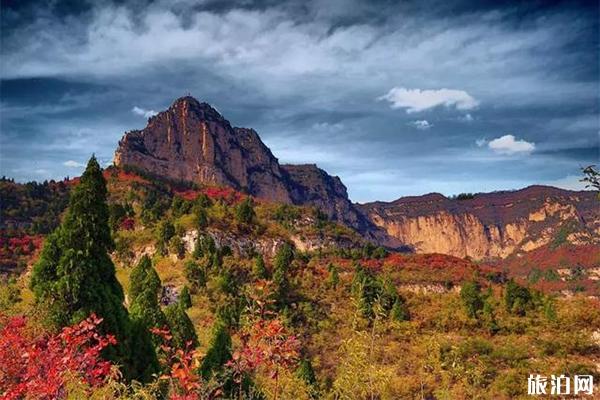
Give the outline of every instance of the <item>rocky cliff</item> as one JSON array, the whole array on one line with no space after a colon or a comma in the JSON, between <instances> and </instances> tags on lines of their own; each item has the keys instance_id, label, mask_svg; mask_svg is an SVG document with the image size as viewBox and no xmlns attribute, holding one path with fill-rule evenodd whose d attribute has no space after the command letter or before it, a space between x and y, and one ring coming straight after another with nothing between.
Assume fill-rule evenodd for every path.
<instances>
[{"instance_id":1,"label":"rocky cliff","mask_svg":"<svg viewBox=\"0 0 600 400\"><path fill-rule=\"evenodd\" d=\"M576 192L541 186L532 186L521 190L481 194L469 199L460 200L447 198L440 194L401 198L392 202L375 202L359 206L370 220L389 234L418 252L427 253L443 253L461 257L468 256L478 259L507 256L536 249L546 245L557 246L566 243L578 245L600 243L600 207L596 192Z\"/></svg>"},{"instance_id":2,"label":"rocky cliff","mask_svg":"<svg viewBox=\"0 0 600 400\"><path fill-rule=\"evenodd\" d=\"M206 103L201 103L191 97L184 97L175 101L170 108L149 119L146 128L126 133L120 142L115 154L114 162L116 166L132 166L156 175L172 179L200 183L231 186L239 190L245 190L254 195L280 202L291 202L289 194L277 160L260 139L254 130L232 127L216 110Z\"/></svg>"},{"instance_id":3,"label":"rocky cliff","mask_svg":"<svg viewBox=\"0 0 600 400\"><path fill-rule=\"evenodd\" d=\"M315 165L281 165L253 129L232 127L226 119L207 103L202 103L189 96L178 99L166 110L150 118L145 129L127 132L119 143L114 159L114 164L119 167L128 166L167 178L204 184L226 185L269 201L316 206L331 219L339 221L358 230L367 237L390 246L399 245L396 241L369 221L348 198L346 188L338 177L332 177Z\"/></svg>"}]
</instances>

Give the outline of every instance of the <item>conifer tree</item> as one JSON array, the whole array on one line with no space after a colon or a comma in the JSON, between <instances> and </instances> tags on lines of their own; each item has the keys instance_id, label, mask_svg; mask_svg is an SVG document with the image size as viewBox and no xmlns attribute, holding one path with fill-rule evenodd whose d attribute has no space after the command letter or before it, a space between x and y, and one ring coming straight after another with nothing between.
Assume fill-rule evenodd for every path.
<instances>
[{"instance_id":1,"label":"conifer tree","mask_svg":"<svg viewBox=\"0 0 600 400\"><path fill-rule=\"evenodd\" d=\"M184 308L185 309L189 309L192 305L191 296L189 290L187 286L184 286L179 296L179 301Z\"/></svg>"},{"instance_id":2,"label":"conifer tree","mask_svg":"<svg viewBox=\"0 0 600 400\"><path fill-rule=\"evenodd\" d=\"M255 260L253 268L253 274L256 280L257 279L267 279L268 275L265 265L264 260L261 254L260 254L255 257Z\"/></svg>"},{"instance_id":3,"label":"conifer tree","mask_svg":"<svg viewBox=\"0 0 600 400\"><path fill-rule=\"evenodd\" d=\"M159 328L163 327L166 323L165 317L160 307L158 299L160 291L162 287L160 279L155 269L153 268L149 257L144 255L138 264L132 271L130 278L130 310L132 319L140 321L149 329L155 327Z\"/></svg>"},{"instance_id":4,"label":"conifer tree","mask_svg":"<svg viewBox=\"0 0 600 400\"><path fill-rule=\"evenodd\" d=\"M231 358L231 348L232 344L231 337L224 323L220 321L218 321L215 326L212 335L210 346L202 363L200 371L202 375L205 379L209 379L212 374L221 371L223 367Z\"/></svg>"},{"instance_id":5,"label":"conifer tree","mask_svg":"<svg viewBox=\"0 0 600 400\"><path fill-rule=\"evenodd\" d=\"M178 302L170 305L165 309L164 313L173 339L173 343L176 348L185 349L187 344L189 341L194 348L198 345L198 339L193 324L182 305Z\"/></svg>"},{"instance_id":6,"label":"conifer tree","mask_svg":"<svg viewBox=\"0 0 600 400\"><path fill-rule=\"evenodd\" d=\"M296 373L297 376L301 379L307 384L316 390L318 384L314 370L312 364L308 358L303 358L299 363Z\"/></svg>"},{"instance_id":7,"label":"conifer tree","mask_svg":"<svg viewBox=\"0 0 600 400\"><path fill-rule=\"evenodd\" d=\"M252 222L255 217L255 213L253 207L251 198L248 197L240 203L236 208L235 212L236 220L241 224L248 224L252 223Z\"/></svg>"},{"instance_id":8,"label":"conifer tree","mask_svg":"<svg viewBox=\"0 0 600 400\"><path fill-rule=\"evenodd\" d=\"M109 256L114 247L109 224L109 215L106 183L96 158L92 156L78 184L71 193L68 209L62 223L47 239L39 261L34 266L31 283L37 302L47 306L50 320L58 327L77 323L94 313L103 319L100 329L101 333L109 333L115 335L119 344L106 349L105 356L122 364L126 377L134 377L138 372L133 364L130 343L131 324L127 311L124 306L124 294L115 274L115 268Z\"/></svg>"},{"instance_id":9,"label":"conifer tree","mask_svg":"<svg viewBox=\"0 0 600 400\"><path fill-rule=\"evenodd\" d=\"M476 282L470 281L472 282L465 282L461 289L460 295L468 315L472 318L476 318L479 311L483 309L483 300L481 294L480 286Z\"/></svg>"},{"instance_id":10,"label":"conifer tree","mask_svg":"<svg viewBox=\"0 0 600 400\"><path fill-rule=\"evenodd\" d=\"M329 274L328 283L331 288L335 289L339 283L339 273L338 268L334 265L330 263L328 267Z\"/></svg>"},{"instance_id":11,"label":"conifer tree","mask_svg":"<svg viewBox=\"0 0 600 400\"><path fill-rule=\"evenodd\" d=\"M279 304L282 305L285 303L289 290L288 269L294 257L292 247L286 242L276 253L273 264L273 281L275 285L275 294Z\"/></svg>"}]
</instances>

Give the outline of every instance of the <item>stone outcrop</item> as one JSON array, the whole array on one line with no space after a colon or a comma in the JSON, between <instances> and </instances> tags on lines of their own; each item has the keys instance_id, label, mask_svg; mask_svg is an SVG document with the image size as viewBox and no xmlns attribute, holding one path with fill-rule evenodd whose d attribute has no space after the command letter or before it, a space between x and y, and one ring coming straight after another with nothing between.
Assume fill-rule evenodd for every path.
<instances>
[{"instance_id":1,"label":"stone outcrop","mask_svg":"<svg viewBox=\"0 0 600 400\"><path fill-rule=\"evenodd\" d=\"M145 129L127 132L119 143L114 159L114 164L120 167L129 166L157 176L179 181L195 182L201 184L229 186L257 197L275 202L319 207L330 219L341 222L357 230L370 239L392 246L397 245L396 241L369 221L348 198L346 188L338 177L332 177L315 165L281 165L253 129L232 127L226 119L207 103L202 103L189 96L178 99L166 110L150 118Z\"/></svg>"},{"instance_id":2,"label":"stone outcrop","mask_svg":"<svg viewBox=\"0 0 600 400\"><path fill-rule=\"evenodd\" d=\"M376 202L360 206L373 223L382 228L389 234L418 252L427 253L442 253L462 257L467 256L477 259L497 257L504 258L514 253L530 251L544 246L566 242L578 245L600 242L600 209L596 192L576 192L541 186L532 186L522 190L481 194L466 200L449 199L440 194L401 198L390 203Z\"/></svg>"},{"instance_id":3,"label":"stone outcrop","mask_svg":"<svg viewBox=\"0 0 600 400\"><path fill-rule=\"evenodd\" d=\"M147 128L126 133L120 142L115 154L114 161L115 166L131 166L156 175L174 180L228 186L248 192L258 197L270 199L279 202L291 202L286 184L277 160L252 129L235 128L207 103L201 103L191 97L184 97L175 101L169 109L149 118Z\"/></svg>"}]
</instances>

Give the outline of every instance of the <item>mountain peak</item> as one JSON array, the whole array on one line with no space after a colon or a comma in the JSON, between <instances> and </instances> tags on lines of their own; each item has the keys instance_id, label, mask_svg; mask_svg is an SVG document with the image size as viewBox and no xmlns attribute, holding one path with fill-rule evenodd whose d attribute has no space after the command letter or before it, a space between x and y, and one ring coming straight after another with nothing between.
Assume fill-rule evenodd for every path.
<instances>
[{"instance_id":1,"label":"mountain peak","mask_svg":"<svg viewBox=\"0 0 600 400\"><path fill-rule=\"evenodd\" d=\"M167 111L179 115L183 118L185 118L192 115L200 119L211 120L225 121L225 118L212 106L206 102L201 102L192 96L188 95L179 98L174 101Z\"/></svg>"}]
</instances>

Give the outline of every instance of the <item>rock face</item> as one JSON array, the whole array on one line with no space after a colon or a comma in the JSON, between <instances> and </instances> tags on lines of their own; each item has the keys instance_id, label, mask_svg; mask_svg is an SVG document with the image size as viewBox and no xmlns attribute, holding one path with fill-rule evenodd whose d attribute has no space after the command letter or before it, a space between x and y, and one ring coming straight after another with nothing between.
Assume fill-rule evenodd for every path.
<instances>
[{"instance_id":1,"label":"rock face","mask_svg":"<svg viewBox=\"0 0 600 400\"><path fill-rule=\"evenodd\" d=\"M254 195L280 202L287 202L291 201L278 161L260 139L254 130L242 128L234 128L216 110L206 103L201 103L191 97L184 97L175 101L169 109L149 119L147 127L140 131L127 132L120 142L115 154L114 163L118 166L132 166L159 176L172 179L199 183L231 186L238 190L245 190Z\"/></svg>"},{"instance_id":2,"label":"rock face","mask_svg":"<svg viewBox=\"0 0 600 400\"><path fill-rule=\"evenodd\" d=\"M128 166L174 180L228 186L245 191L257 197L276 202L316 206L330 218L354 228L368 237L391 246L397 245L396 241L369 221L348 198L346 188L338 177L332 177L315 165L281 165L253 129L232 127L229 122L207 103L201 103L189 96L178 99L166 110L149 119L145 129L127 132L120 142L114 157L114 164L119 167Z\"/></svg>"},{"instance_id":3,"label":"rock face","mask_svg":"<svg viewBox=\"0 0 600 400\"><path fill-rule=\"evenodd\" d=\"M389 203L381 202L369 203L359 206L372 222L400 241L410 246L417 252L449 254L460 257L468 256L477 259L496 257L503 258L515 253L531 251L546 245L559 245L563 243L571 243L576 245L600 243L600 204L595 192L576 192L541 186L532 186L522 190L475 195L473 199L459 200L448 199L439 193L416 197L405 197Z\"/></svg>"}]
</instances>

